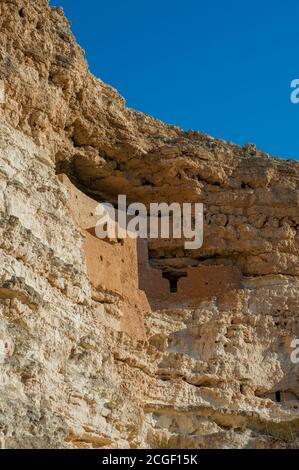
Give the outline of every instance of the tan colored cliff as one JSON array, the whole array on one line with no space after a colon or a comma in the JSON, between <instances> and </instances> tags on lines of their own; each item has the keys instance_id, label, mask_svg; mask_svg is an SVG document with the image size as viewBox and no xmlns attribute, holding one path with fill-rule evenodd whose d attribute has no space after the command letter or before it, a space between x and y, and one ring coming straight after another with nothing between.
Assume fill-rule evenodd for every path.
<instances>
[{"instance_id":1,"label":"tan colored cliff","mask_svg":"<svg viewBox=\"0 0 299 470\"><path fill-rule=\"evenodd\" d=\"M4 80L7 101L0 106L0 442L2 448L77 447L92 448L220 448L299 447L299 366L290 361L292 339L299 337L298 189L299 166L297 162L272 158L249 145L242 148L197 132L186 132L128 108L116 91L91 75L60 8L48 8L46 0L0 0L0 79ZM137 244L128 240L124 244L99 240L94 235L94 208L98 200L115 201L118 194L126 194L129 201L150 202L204 202L204 243L201 249L186 251L180 240L154 240L139 250ZM179 276L177 293L168 292L168 276Z\"/></svg>"}]
</instances>

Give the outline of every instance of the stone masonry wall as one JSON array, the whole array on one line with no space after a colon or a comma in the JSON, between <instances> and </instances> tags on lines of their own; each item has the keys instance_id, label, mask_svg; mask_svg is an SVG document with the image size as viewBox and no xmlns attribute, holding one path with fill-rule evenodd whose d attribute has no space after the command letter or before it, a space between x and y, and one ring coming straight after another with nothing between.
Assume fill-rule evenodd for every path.
<instances>
[{"instance_id":1,"label":"stone masonry wall","mask_svg":"<svg viewBox=\"0 0 299 470\"><path fill-rule=\"evenodd\" d=\"M6 100L0 107L0 447L5 448L279 448L298 447L299 417L299 367L290 360L292 340L299 336L298 313L299 167L297 162L273 158L250 145L242 147L192 131L187 132L130 109L116 91L90 74L82 51L76 43L61 9L49 7L46 0L0 0L0 78L4 81ZM115 201L118 194L126 194L129 202L202 202L204 206L204 243L201 249L187 252L179 240L151 240L145 254L132 245L121 263L122 245L96 241L91 229L95 226L93 211L95 200ZM188 270L188 276L178 280L178 293L169 292L161 304L156 285L169 290L169 281L162 276ZM73 182L72 188L57 176L64 172ZM94 260L95 243L103 260L102 266ZM196 300L182 306L180 294ZM70 205L78 187L83 197ZM148 277L137 282L136 268Z\"/></svg>"}]
</instances>

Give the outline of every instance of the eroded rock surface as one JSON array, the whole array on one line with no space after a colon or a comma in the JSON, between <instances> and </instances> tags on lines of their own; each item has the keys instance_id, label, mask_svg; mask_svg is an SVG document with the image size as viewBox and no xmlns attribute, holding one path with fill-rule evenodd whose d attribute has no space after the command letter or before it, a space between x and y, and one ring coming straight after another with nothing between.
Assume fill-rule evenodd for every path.
<instances>
[{"instance_id":1,"label":"eroded rock surface","mask_svg":"<svg viewBox=\"0 0 299 470\"><path fill-rule=\"evenodd\" d=\"M9 448L68 447L106 448L123 447L186 448L298 447L299 412L299 366L290 361L292 339L299 337L298 314L299 295L298 232L299 221L298 198L299 167L297 162L272 158L249 145L242 148L197 132L186 132L128 108L116 91L90 74L81 49L77 46L61 9L49 8L46 0L1 0L0 5L0 77L5 83L6 101L0 108L0 446ZM211 285L197 306L187 307L180 300L156 309L144 290L135 290L133 265L124 257L129 276L119 267L121 248L109 247L109 264L92 267L92 256L86 249L90 235L84 220L75 216L76 202L70 196L72 190L57 174L66 173L78 193L90 200L115 200L118 193L127 194L129 201L152 202L203 202L205 207L204 244L200 250L185 251L181 240L154 240L149 244L149 263L159 273L175 273L188 269L215 269L240 272L240 286L229 285L221 290ZM111 283L111 269L115 267L115 282Z\"/></svg>"}]
</instances>

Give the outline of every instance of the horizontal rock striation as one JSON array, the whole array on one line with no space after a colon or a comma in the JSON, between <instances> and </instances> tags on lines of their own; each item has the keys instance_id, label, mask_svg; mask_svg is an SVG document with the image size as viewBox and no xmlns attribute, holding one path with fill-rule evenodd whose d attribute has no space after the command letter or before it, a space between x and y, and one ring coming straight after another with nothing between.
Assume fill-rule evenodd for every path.
<instances>
[{"instance_id":1,"label":"horizontal rock striation","mask_svg":"<svg viewBox=\"0 0 299 470\"><path fill-rule=\"evenodd\" d=\"M299 300L298 225L299 166L297 162L273 158L250 145L242 147L192 131L186 132L128 108L116 91L90 74L82 51L76 43L61 9L49 7L46 0L0 0L0 79L4 80L6 100L0 109L0 448L278 448L299 447L299 366L291 362L292 341L299 336L298 314ZM115 201L118 194L126 194L130 202L202 202L204 206L204 245L198 250L185 250L182 240L149 240L148 253L151 273L174 275L186 270L218 270L212 283L230 272L239 273L238 285L226 284L223 289L210 285L204 298L196 297L199 305L185 306L178 295L175 302L156 307L149 297L144 284L135 289L138 274L129 255L120 267L122 248L110 246L104 252L110 255L106 265L93 266L92 252L88 252L85 246L95 246L84 220L76 212L77 203L72 194L84 199L83 207L93 207L100 200ZM66 174L72 183L57 174ZM188 293L188 278L183 281Z\"/></svg>"}]
</instances>

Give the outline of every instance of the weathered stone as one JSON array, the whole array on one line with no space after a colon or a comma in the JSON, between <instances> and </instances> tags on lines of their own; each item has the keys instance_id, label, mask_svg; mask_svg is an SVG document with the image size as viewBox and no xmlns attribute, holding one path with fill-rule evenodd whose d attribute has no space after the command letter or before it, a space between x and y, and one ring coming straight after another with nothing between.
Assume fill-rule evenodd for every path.
<instances>
[{"instance_id":1,"label":"weathered stone","mask_svg":"<svg viewBox=\"0 0 299 470\"><path fill-rule=\"evenodd\" d=\"M8 448L151 448L243 448L298 447L299 413L299 367L290 361L291 341L299 335L298 318L299 297L298 226L299 166L297 162L271 158L250 144L243 148L194 131L186 132L128 108L116 91L90 74L81 49L77 45L61 9L48 7L47 0L0 2L0 78L5 82L6 102L0 105L0 446ZM93 236L96 200L115 201L118 194L126 194L129 201L152 202L203 202L205 207L204 244L199 250L186 251L181 240L153 240L139 252L135 242L106 244ZM170 293L168 279L178 275L177 293Z\"/></svg>"}]
</instances>

